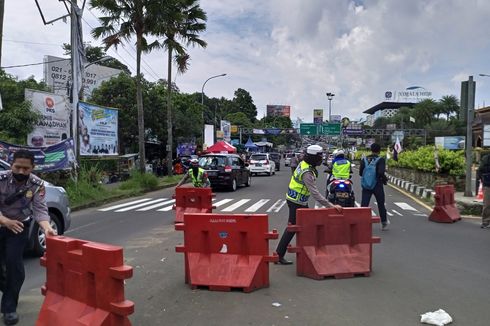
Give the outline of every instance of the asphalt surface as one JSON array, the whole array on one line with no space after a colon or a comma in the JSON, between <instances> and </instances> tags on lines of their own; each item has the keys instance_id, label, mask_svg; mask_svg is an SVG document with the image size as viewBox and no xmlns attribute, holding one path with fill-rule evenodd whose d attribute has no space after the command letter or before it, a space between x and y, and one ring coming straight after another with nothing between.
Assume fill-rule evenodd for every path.
<instances>
[{"instance_id":1,"label":"asphalt surface","mask_svg":"<svg viewBox=\"0 0 490 326\"><path fill-rule=\"evenodd\" d=\"M135 313L130 317L134 325L419 325L421 314L443 308L455 319L453 325L490 325L489 299L490 295L490 230L480 230L478 220L464 220L451 225L428 222L427 217L430 211L392 187L385 187L387 207L391 223L388 231L380 231L380 225L373 225L373 234L382 237L381 244L374 244L372 276L347 279L327 279L320 281L296 276L296 266L270 265L270 287L250 293L191 290L184 282L184 254L175 253L175 246L182 243L182 232L174 231L172 210L157 211L168 206L174 189L167 189L119 202L74 213L72 227L66 236L123 246L126 263L134 267L134 277L126 281L126 298L135 302ZM252 187L240 188L235 192L217 192L215 204L220 204L216 212L228 209L230 214L251 211L269 214L270 229L276 228L281 234L287 222L288 210L283 202L291 170L284 168L274 176L253 177ZM21 325L34 325L43 299L40 290L45 278L45 272L38 259L26 258L27 277L22 292L18 311L21 317ZM354 180L358 203L360 201L359 178L355 176ZM326 178L321 174L318 184L323 191ZM278 240L272 240L269 245L272 253ZM378 209L372 198L371 204L375 214ZM294 254L288 254L288 258L295 260Z\"/></svg>"}]
</instances>

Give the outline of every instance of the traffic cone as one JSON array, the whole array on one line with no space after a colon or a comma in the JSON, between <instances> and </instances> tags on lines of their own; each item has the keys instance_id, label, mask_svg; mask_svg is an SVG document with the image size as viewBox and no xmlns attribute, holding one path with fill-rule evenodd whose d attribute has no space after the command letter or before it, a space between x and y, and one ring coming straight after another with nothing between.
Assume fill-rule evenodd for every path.
<instances>
[{"instance_id":1,"label":"traffic cone","mask_svg":"<svg viewBox=\"0 0 490 326\"><path fill-rule=\"evenodd\" d=\"M482 183L480 183L477 196L476 197L477 200L483 200L483 194Z\"/></svg>"}]
</instances>

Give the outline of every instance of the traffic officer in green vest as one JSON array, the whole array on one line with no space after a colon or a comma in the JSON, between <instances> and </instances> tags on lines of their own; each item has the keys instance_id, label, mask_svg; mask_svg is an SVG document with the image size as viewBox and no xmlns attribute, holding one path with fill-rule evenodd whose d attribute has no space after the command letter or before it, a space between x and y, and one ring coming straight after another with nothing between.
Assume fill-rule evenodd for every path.
<instances>
[{"instance_id":1,"label":"traffic officer in green vest","mask_svg":"<svg viewBox=\"0 0 490 326\"><path fill-rule=\"evenodd\" d=\"M351 166L351 162L345 158L345 154L343 150L339 149L333 154L336 154L334 159L333 161L332 170L332 174L335 179L339 179L346 180L351 178L352 172Z\"/></svg>"},{"instance_id":2,"label":"traffic officer in green vest","mask_svg":"<svg viewBox=\"0 0 490 326\"><path fill-rule=\"evenodd\" d=\"M200 168L198 159L191 159L190 162L190 168L184 176L182 180L177 184L177 188L178 187L185 183L190 178L194 187L198 188L202 188L209 187L210 183L207 174L204 169Z\"/></svg>"},{"instance_id":3,"label":"traffic officer in green vest","mask_svg":"<svg viewBox=\"0 0 490 326\"><path fill-rule=\"evenodd\" d=\"M298 165L291 178L288 191L286 195L287 202L289 209L289 216L288 223L292 224L296 224L296 211L300 208L307 208L310 195L318 202L325 207L334 207L338 212L342 212L342 207L338 205L333 205L324 197L320 193L316 185L316 181L318 174L316 167L321 165L323 158L323 150L321 146L317 145L312 145L307 148L303 161ZM294 236L294 232L289 232L285 230L280 240L276 250L279 257L278 263L284 265L292 264L292 262L284 258L288 245Z\"/></svg>"}]
</instances>

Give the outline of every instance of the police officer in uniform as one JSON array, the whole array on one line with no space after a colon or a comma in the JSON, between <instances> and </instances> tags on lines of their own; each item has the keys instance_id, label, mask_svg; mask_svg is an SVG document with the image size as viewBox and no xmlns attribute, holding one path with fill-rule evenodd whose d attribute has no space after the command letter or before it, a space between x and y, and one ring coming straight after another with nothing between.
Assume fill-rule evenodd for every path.
<instances>
[{"instance_id":1,"label":"police officer in uniform","mask_svg":"<svg viewBox=\"0 0 490 326\"><path fill-rule=\"evenodd\" d=\"M0 289L3 293L1 301L1 311L5 325L16 325L19 319L16 311L19 295L25 276L23 260L23 253L28 240L29 227L33 219L38 223L47 236L56 235L56 231L52 229L45 199L45 191L43 180L32 174L34 166L34 156L30 151L20 150L14 153L11 171L0 172L0 264L2 268L0 274Z\"/></svg>"},{"instance_id":2,"label":"police officer in uniform","mask_svg":"<svg viewBox=\"0 0 490 326\"><path fill-rule=\"evenodd\" d=\"M316 185L316 178L318 177L317 166L321 165L323 158L323 150L321 146L317 145L310 145L307 149L303 160L299 164L292 176L289 185L288 193L286 195L287 202L289 210L289 217L288 222L292 224L296 224L296 211L300 208L307 208L310 195L318 202L325 207L332 207L336 208L338 212L342 212L342 207L338 205L333 205L324 197L320 193ZM292 262L284 258L288 245L294 236L294 232L289 232L285 230L280 240L276 250L279 257L278 263L284 265L290 265Z\"/></svg>"},{"instance_id":3,"label":"police officer in uniform","mask_svg":"<svg viewBox=\"0 0 490 326\"><path fill-rule=\"evenodd\" d=\"M203 168L199 167L199 163L198 159L195 159L195 158L190 160L190 164L191 164L190 168L187 172L183 178L177 185L177 187L181 186L183 184L190 178L194 187L199 188L209 187L210 183L207 174Z\"/></svg>"}]
</instances>

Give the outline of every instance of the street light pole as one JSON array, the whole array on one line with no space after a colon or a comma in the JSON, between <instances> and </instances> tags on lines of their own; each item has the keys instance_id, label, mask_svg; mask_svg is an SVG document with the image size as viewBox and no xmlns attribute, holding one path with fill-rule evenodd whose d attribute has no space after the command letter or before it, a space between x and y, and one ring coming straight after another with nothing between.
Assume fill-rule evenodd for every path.
<instances>
[{"instance_id":1,"label":"street light pole","mask_svg":"<svg viewBox=\"0 0 490 326\"><path fill-rule=\"evenodd\" d=\"M336 94L332 93L329 92L327 93L326 94L329 101L329 123L331 123L331 104L332 100L335 95Z\"/></svg>"},{"instance_id":2,"label":"street light pole","mask_svg":"<svg viewBox=\"0 0 490 326\"><path fill-rule=\"evenodd\" d=\"M204 148L204 140L205 130L204 111L204 88L207 82L212 79L220 77L223 77L227 75L228 74L225 73L221 74L209 77L203 84L201 93L201 97L202 113L203 126L202 131L203 129L202 136L202 142Z\"/></svg>"}]
</instances>

